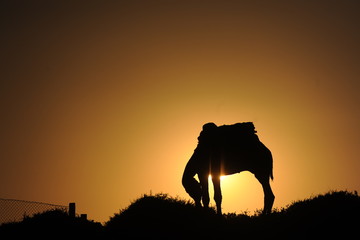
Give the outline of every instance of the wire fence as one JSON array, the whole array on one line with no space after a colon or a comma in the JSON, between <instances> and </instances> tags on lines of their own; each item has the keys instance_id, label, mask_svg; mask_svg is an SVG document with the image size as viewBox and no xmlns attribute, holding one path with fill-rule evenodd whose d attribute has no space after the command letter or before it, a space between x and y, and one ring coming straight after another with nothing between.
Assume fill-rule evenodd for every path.
<instances>
[{"instance_id":1,"label":"wire fence","mask_svg":"<svg viewBox=\"0 0 360 240\"><path fill-rule=\"evenodd\" d=\"M14 199L8 199L0 198L0 225L4 223L11 222L15 222L22 221L25 216L30 217L37 213L42 213L42 212L56 209L60 209L68 212L69 206L58 205L47 203L31 201L20 200Z\"/></svg>"}]
</instances>

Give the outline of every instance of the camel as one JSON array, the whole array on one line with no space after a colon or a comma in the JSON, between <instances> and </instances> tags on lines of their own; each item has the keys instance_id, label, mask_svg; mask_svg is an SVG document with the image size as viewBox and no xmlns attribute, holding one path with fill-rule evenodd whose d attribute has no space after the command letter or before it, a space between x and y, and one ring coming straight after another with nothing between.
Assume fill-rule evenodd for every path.
<instances>
[{"instance_id":1,"label":"camel","mask_svg":"<svg viewBox=\"0 0 360 240\"><path fill-rule=\"evenodd\" d=\"M222 197L220 183L220 176L229 175L246 171L253 173L262 186L264 194L264 203L263 214L270 214L275 198L270 185L270 177L273 181L273 162L272 155L269 149L261 142L256 134L255 128L252 122L245 122L231 125L226 125L218 126L213 123L209 123L205 124L198 138L198 144L185 168L182 179L182 183L186 191L194 200L196 206L202 207L201 202L205 208L208 208L210 200L208 189L208 178L210 174L214 188L214 198L216 205L217 214L222 215L221 202L222 204ZM197 173L199 182L194 178Z\"/></svg>"}]
</instances>

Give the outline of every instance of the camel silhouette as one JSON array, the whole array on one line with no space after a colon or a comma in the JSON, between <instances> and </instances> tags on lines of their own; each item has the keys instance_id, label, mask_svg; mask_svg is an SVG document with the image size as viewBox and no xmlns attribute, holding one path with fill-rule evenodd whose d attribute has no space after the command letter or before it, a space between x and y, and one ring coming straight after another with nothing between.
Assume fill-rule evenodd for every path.
<instances>
[{"instance_id":1,"label":"camel silhouette","mask_svg":"<svg viewBox=\"0 0 360 240\"><path fill-rule=\"evenodd\" d=\"M208 189L208 176L211 175L214 188L214 199L216 203L217 213L222 214L221 206L222 198L220 183L220 176L234 174L243 171L249 171L254 174L263 187L264 195L264 205L263 214L270 214L275 198L270 185L270 178L273 179L273 164L272 155L269 149L261 142L256 134L255 128L252 122L245 122L232 125L217 126L214 122L205 124L198 138L198 144L185 168L182 179L182 183L186 191L195 200L195 205L201 207L201 201L205 208L208 208L210 200ZM197 173L200 183L194 177Z\"/></svg>"}]
</instances>

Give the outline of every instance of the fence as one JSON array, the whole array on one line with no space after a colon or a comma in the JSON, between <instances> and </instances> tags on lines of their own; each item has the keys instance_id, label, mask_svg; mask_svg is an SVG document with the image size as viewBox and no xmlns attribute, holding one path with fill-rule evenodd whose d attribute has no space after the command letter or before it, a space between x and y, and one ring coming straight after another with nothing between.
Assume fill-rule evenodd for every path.
<instances>
[{"instance_id":1,"label":"fence","mask_svg":"<svg viewBox=\"0 0 360 240\"><path fill-rule=\"evenodd\" d=\"M21 221L26 216L32 216L37 213L39 213L50 210L57 209L61 209L65 211L69 211L69 215L70 214L75 216L75 203L70 203L69 206L58 205L40 202L11 199L0 198L0 224L8 222L14 222Z\"/></svg>"}]
</instances>

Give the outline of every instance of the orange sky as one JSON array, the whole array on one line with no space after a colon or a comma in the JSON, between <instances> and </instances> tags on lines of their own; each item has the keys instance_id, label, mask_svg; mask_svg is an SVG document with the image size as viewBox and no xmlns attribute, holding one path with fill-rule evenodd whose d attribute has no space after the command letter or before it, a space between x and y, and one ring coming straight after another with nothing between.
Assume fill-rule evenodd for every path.
<instances>
[{"instance_id":1,"label":"orange sky","mask_svg":"<svg viewBox=\"0 0 360 240\"><path fill-rule=\"evenodd\" d=\"M274 159L274 175L273 190L276 196L275 207L281 207L294 201L333 189L360 190L360 146L359 107L360 5L355 1L301 1L295 4L288 1L106 1L25 1L3 1L0 5L0 62L0 197L47 202L57 204L77 203L79 213L87 213L89 218L103 222L142 194L163 192L190 200L181 184L182 172L195 147L203 124L210 121L220 125L253 120L261 141L272 151ZM223 182L223 212L251 211L262 208L263 198L261 186L250 173L245 172L226 178Z\"/></svg>"}]
</instances>

